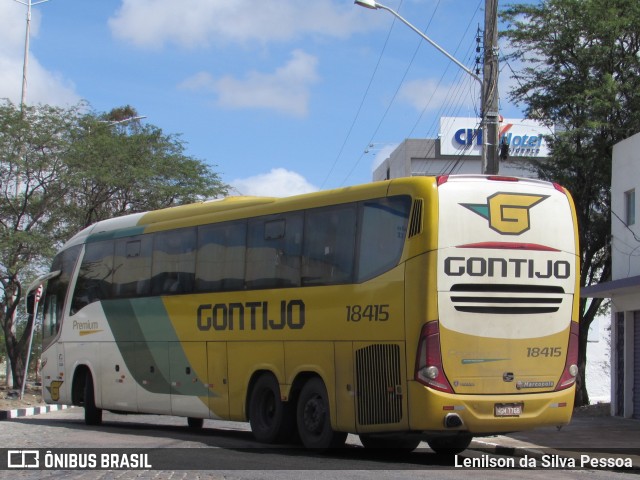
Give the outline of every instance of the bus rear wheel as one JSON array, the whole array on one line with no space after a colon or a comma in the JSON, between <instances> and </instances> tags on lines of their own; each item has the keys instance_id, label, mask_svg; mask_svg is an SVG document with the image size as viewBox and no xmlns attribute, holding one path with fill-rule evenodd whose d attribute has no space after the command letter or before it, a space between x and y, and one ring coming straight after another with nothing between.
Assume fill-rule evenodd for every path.
<instances>
[{"instance_id":1,"label":"bus rear wheel","mask_svg":"<svg viewBox=\"0 0 640 480\"><path fill-rule=\"evenodd\" d=\"M438 454L442 454L453 455L458 454L468 448L473 438L471 434L460 434L453 436L437 437L427 441L428 444L431 449Z\"/></svg>"},{"instance_id":2,"label":"bus rear wheel","mask_svg":"<svg viewBox=\"0 0 640 480\"><path fill-rule=\"evenodd\" d=\"M84 403L84 414L85 424L94 426L102 424L102 409L98 408L95 403L95 393L92 375L90 371L87 371L85 379L83 405Z\"/></svg>"},{"instance_id":3,"label":"bus rear wheel","mask_svg":"<svg viewBox=\"0 0 640 480\"><path fill-rule=\"evenodd\" d=\"M256 439L264 443L276 443L283 442L292 437L295 429L295 418L290 403L281 401L280 389L277 379L271 374L263 374L257 380L252 389L249 404L249 417L251 429Z\"/></svg>"},{"instance_id":4,"label":"bus rear wheel","mask_svg":"<svg viewBox=\"0 0 640 480\"><path fill-rule=\"evenodd\" d=\"M302 442L305 447L310 449L325 450L332 448L337 448L344 445L347 436L347 432L335 432L331 426L329 401L325 385L321 379L316 377L307 381L301 390L297 405L297 416L296 414L299 435Z\"/></svg>"}]
</instances>

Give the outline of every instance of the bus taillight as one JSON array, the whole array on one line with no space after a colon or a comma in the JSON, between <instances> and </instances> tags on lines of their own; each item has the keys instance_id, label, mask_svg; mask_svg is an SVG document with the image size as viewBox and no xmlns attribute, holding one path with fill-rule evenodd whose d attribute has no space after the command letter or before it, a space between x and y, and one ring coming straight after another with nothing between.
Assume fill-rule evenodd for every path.
<instances>
[{"instance_id":1,"label":"bus taillight","mask_svg":"<svg viewBox=\"0 0 640 480\"><path fill-rule=\"evenodd\" d=\"M442 175L437 177L437 186L439 186L447 182L449 177L449 175Z\"/></svg>"},{"instance_id":2,"label":"bus taillight","mask_svg":"<svg viewBox=\"0 0 640 480\"><path fill-rule=\"evenodd\" d=\"M578 372L578 360L579 338L579 324L572 321L570 331L566 361L564 370L560 380L556 388L556 391L568 388L575 383Z\"/></svg>"},{"instance_id":3,"label":"bus taillight","mask_svg":"<svg viewBox=\"0 0 640 480\"><path fill-rule=\"evenodd\" d=\"M422 329L419 345L416 364L415 379L419 382L430 387L445 392L454 393L443 371L440 342L439 326L437 321L433 321L426 324Z\"/></svg>"}]
</instances>

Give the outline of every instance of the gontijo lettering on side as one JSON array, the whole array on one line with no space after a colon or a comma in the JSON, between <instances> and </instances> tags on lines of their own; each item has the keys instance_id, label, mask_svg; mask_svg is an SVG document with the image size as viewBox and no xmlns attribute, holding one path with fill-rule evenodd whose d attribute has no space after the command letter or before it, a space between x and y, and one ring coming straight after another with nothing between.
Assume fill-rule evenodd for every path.
<instances>
[{"instance_id":1,"label":"gontijo lettering on side","mask_svg":"<svg viewBox=\"0 0 640 480\"><path fill-rule=\"evenodd\" d=\"M240 303L229 303L201 304L197 309L197 326L199 330L204 331L215 330L219 331L230 330L280 330L287 328L294 330L302 329L305 324L305 304L301 299L289 300L280 300L279 313L275 318L270 318L268 301L260 301ZM271 307L272 312L277 308Z\"/></svg>"}]
</instances>

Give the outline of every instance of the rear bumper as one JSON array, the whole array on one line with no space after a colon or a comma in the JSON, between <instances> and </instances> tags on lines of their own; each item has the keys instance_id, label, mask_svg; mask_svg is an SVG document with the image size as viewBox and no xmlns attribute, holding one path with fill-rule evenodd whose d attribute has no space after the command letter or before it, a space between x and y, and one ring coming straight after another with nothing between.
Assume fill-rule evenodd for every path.
<instances>
[{"instance_id":1,"label":"rear bumper","mask_svg":"<svg viewBox=\"0 0 640 480\"><path fill-rule=\"evenodd\" d=\"M409 384L409 426L412 431L450 432L467 431L473 434L485 434L527 430L539 427L567 425L570 421L573 409L575 386L558 392L511 395L465 395L444 393L430 389L412 380ZM522 403L522 414L516 417L496 417L494 413L496 403ZM460 422L451 421L452 416L460 418Z\"/></svg>"}]
</instances>

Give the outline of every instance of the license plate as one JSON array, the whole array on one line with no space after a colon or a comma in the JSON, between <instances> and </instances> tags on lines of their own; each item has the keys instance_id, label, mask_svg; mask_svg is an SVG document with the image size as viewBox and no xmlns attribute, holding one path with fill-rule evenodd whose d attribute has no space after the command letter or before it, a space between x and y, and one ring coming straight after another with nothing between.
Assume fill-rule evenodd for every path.
<instances>
[{"instance_id":1,"label":"license plate","mask_svg":"<svg viewBox=\"0 0 640 480\"><path fill-rule=\"evenodd\" d=\"M521 415L523 411L523 403L511 403L507 404L494 404L494 417L517 417Z\"/></svg>"}]
</instances>

